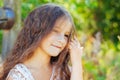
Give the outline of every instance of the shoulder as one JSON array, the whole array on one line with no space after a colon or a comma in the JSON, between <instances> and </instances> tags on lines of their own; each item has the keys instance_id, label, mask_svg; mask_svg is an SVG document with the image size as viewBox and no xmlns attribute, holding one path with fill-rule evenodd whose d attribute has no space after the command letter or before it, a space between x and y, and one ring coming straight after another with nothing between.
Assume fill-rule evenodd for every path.
<instances>
[{"instance_id":1,"label":"shoulder","mask_svg":"<svg viewBox=\"0 0 120 80\"><path fill-rule=\"evenodd\" d=\"M3 63L0 63L0 73L3 69Z\"/></svg>"},{"instance_id":2,"label":"shoulder","mask_svg":"<svg viewBox=\"0 0 120 80\"><path fill-rule=\"evenodd\" d=\"M12 68L14 69L9 70L11 71L9 72L7 77L6 80L19 80L23 78L24 77L23 74L16 69Z\"/></svg>"},{"instance_id":3,"label":"shoulder","mask_svg":"<svg viewBox=\"0 0 120 80\"><path fill-rule=\"evenodd\" d=\"M20 65L17 64L14 68L12 68L8 74L7 78L5 79L8 80L25 80L24 74L20 71L24 71L23 70Z\"/></svg>"}]
</instances>

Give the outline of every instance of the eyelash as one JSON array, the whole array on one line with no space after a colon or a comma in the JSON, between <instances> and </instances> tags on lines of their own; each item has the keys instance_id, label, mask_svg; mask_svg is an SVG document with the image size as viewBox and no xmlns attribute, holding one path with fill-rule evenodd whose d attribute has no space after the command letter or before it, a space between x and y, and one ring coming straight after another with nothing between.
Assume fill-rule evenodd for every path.
<instances>
[{"instance_id":1,"label":"eyelash","mask_svg":"<svg viewBox=\"0 0 120 80\"><path fill-rule=\"evenodd\" d=\"M59 32L57 30L53 30L55 32Z\"/></svg>"},{"instance_id":2,"label":"eyelash","mask_svg":"<svg viewBox=\"0 0 120 80\"><path fill-rule=\"evenodd\" d=\"M65 34L65 37L69 38L68 37L70 36Z\"/></svg>"},{"instance_id":3,"label":"eyelash","mask_svg":"<svg viewBox=\"0 0 120 80\"><path fill-rule=\"evenodd\" d=\"M70 36L66 34L64 36L68 38ZM60 31L54 30L53 31L53 32L57 32L58 33Z\"/></svg>"}]
</instances>

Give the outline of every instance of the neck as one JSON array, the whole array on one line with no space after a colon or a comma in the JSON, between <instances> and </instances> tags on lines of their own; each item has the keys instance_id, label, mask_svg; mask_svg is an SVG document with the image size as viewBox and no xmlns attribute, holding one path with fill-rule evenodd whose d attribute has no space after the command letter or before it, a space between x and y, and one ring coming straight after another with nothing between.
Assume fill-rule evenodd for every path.
<instances>
[{"instance_id":1,"label":"neck","mask_svg":"<svg viewBox=\"0 0 120 80\"><path fill-rule=\"evenodd\" d=\"M51 56L50 56L44 52L39 48L35 50L33 57L24 62L24 64L28 67L38 69L44 68L48 68L49 67L50 69L51 65L50 62Z\"/></svg>"}]
</instances>

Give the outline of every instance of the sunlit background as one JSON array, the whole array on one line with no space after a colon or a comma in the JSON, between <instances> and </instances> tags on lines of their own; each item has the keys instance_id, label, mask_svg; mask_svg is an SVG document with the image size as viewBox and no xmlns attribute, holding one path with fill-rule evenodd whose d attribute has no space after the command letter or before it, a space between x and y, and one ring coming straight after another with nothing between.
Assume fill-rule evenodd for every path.
<instances>
[{"instance_id":1,"label":"sunlit background","mask_svg":"<svg viewBox=\"0 0 120 80\"><path fill-rule=\"evenodd\" d=\"M22 0L21 3L21 26L22 24L22 23L30 11L31 11L36 7L41 5L42 4L53 2L63 6L70 12L74 20L77 30L79 36L78 36L82 46L84 46L83 60L84 76L84 80L120 80L120 0ZM2 46L2 36L3 30L0 30L0 52L1 54ZM4 6L3 5L3 0L0 0L0 7ZM18 0L13 0L16 1Z\"/></svg>"}]
</instances>

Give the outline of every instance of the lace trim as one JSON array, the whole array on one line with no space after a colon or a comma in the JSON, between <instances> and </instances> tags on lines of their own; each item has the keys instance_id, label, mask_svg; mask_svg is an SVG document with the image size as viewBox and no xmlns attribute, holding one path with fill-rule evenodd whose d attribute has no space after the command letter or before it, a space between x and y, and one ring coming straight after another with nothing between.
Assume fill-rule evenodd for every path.
<instances>
[{"instance_id":1,"label":"lace trim","mask_svg":"<svg viewBox=\"0 0 120 80\"><path fill-rule=\"evenodd\" d=\"M15 80L34 80L34 79L31 74L30 71L26 68L27 67L22 64L18 64L12 69L11 69L6 79L6 80L10 77L14 78L12 79Z\"/></svg>"},{"instance_id":2,"label":"lace trim","mask_svg":"<svg viewBox=\"0 0 120 80\"><path fill-rule=\"evenodd\" d=\"M32 75L28 68L24 65L24 64L20 63L18 64L12 69L10 71L6 79L6 80L10 77L14 78L12 79L15 80L35 80ZM53 80L54 72L54 68L53 66L52 74L50 80Z\"/></svg>"}]
</instances>

